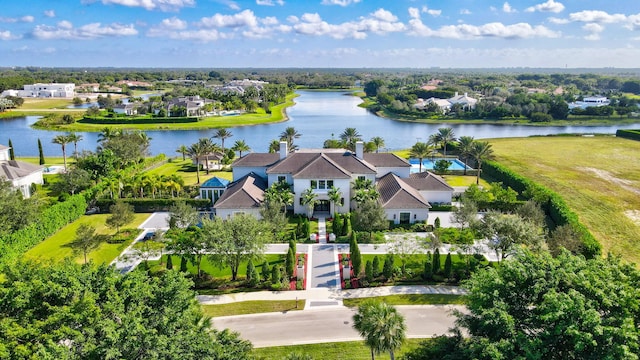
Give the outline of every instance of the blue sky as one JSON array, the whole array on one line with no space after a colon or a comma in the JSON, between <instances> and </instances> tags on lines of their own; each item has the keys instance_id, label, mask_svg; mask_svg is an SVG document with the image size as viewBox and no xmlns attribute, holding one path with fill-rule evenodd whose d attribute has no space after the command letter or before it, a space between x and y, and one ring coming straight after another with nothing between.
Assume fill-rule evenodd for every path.
<instances>
[{"instance_id":1,"label":"blue sky","mask_svg":"<svg viewBox=\"0 0 640 360\"><path fill-rule=\"evenodd\" d=\"M198 67L213 68L236 67L407 67L418 68L441 67L449 68L510 67L640 67L640 0L559 0L507 1L453 0L426 1L410 0L255 0L251 1L205 0L3 0L0 16L0 66L93 67Z\"/></svg>"}]
</instances>

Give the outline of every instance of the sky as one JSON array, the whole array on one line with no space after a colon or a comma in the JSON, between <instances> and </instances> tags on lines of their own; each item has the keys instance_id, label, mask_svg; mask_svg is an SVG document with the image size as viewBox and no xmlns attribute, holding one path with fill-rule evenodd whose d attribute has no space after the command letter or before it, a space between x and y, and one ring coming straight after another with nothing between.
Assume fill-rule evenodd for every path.
<instances>
[{"instance_id":1,"label":"sky","mask_svg":"<svg viewBox=\"0 0 640 360\"><path fill-rule=\"evenodd\" d=\"M457 0L246 0L3 0L0 15L0 66L191 68L310 68L492 68L533 67L556 68L640 68L640 0L513 0L509 1Z\"/></svg>"}]
</instances>

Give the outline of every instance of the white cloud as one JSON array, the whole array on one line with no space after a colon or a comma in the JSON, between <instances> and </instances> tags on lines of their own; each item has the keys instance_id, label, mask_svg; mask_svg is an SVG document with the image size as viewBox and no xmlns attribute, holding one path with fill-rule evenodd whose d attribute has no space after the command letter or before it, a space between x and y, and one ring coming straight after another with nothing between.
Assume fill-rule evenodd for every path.
<instances>
[{"instance_id":1,"label":"white cloud","mask_svg":"<svg viewBox=\"0 0 640 360\"><path fill-rule=\"evenodd\" d=\"M548 18L549 22L550 22L554 24L557 24L561 25L570 23L570 20L566 19L551 17Z\"/></svg>"},{"instance_id":2,"label":"white cloud","mask_svg":"<svg viewBox=\"0 0 640 360\"><path fill-rule=\"evenodd\" d=\"M300 20L299 18L293 15L287 17L287 21L291 23L295 23L294 24L299 22Z\"/></svg>"},{"instance_id":3,"label":"white cloud","mask_svg":"<svg viewBox=\"0 0 640 360\"><path fill-rule=\"evenodd\" d=\"M260 19L260 23L267 26L271 26L279 24L279 23L276 17L264 17L266 18Z\"/></svg>"},{"instance_id":4,"label":"white cloud","mask_svg":"<svg viewBox=\"0 0 640 360\"><path fill-rule=\"evenodd\" d=\"M503 12L508 13L517 13L517 9L516 11L508 2L505 2L503 5L502 10Z\"/></svg>"},{"instance_id":5,"label":"white cloud","mask_svg":"<svg viewBox=\"0 0 640 360\"><path fill-rule=\"evenodd\" d=\"M631 15L627 17L628 23L627 28L631 30L640 30L640 14L635 14L637 15Z\"/></svg>"},{"instance_id":6,"label":"white cloud","mask_svg":"<svg viewBox=\"0 0 640 360\"><path fill-rule=\"evenodd\" d=\"M427 6L423 6L421 10L423 12L435 17L440 16L442 12L442 10L429 9Z\"/></svg>"},{"instance_id":7,"label":"white cloud","mask_svg":"<svg viewBox=\"0 0 640 360\"><path fill-rule=\"evenodd\" d=\"M470 39L491 38L491 37L508 39L529 38L541 37L544 38L555 38L560 36L560 33L552 31L544 26L532 26L527 23L519 23L511 25L505 25L501 23L489 23L479 26L464 24L443 26L437 30L434 30L425 25L418 19L412 19L410 22L410 28L409 35L428 37L434 37L454 39Z\"/></svg>"},{"instance_id":8,"label":"white cloud","mask_svg":"<svg viewBox=\"0 0 640 360\"><path fill-rule=\"evenodd\" d=\"M354 39L363 39L367 37L369 33L384 34L394 32L404 31L407 27L402 23L397 21L397 17L387 10L379 9L367 17L362 17L356 21L352 21L339 24L330 24L322 20L319 14L315 13L312 14L308 13L302 15L300 22L294 23L293 30L299 34L314 36L328 36L337 39L353 38Z\"/></svg>"},{"instance_id":9,"label":"white cloud","mask_svg":"<svg viewBox=\"0 0 640 360\"><path fill-rule=\"evenodd\" d=\"M43 40L60 39L91 39L109 37L116 37L137 35L139 33L132 24L127 25L115 23L103 26L101 23L92 23L84 25L78 28L74 28L72 24L68 21L61 21L54 28L53 26L39 25L34 28L32 34L35 38Z\"/></svg>"},{"instance_id":10,"label":"white cloud","mask_svg":"<svg viewBox=\"0 0 640 360\"><path fill-rule=\"evenodd\" d=\"M195 6L195 0L82 0L82 4L88 4L100 1L106 5L120 5L130 7L141 7L150 10L160 9L162 11L175 11L185 7L190 7Z\"/></svg>"},{"instance_id":11,"label":"white cloud","mask_svg":"<svg viewBox=\"0 0 640 360\"><path fill-rule=\"evenodd\" d=\"M394 22L398 20L398 18L390 12L381 8L380 8L370 15L374 18L378 20L389 22Z\"/></svg>"},{"instance_id":12,"label":"white cloud","mask_svg":"<svg viewBox=\"0 0 640 360\"><path fill-rule=\"evenodd\" d=\"M420 10L417 8L410 7L409 9L408 7L408 12L410 17L412 18L419 19L420 17Z\"/></svg>"},{"instance_id":13,"label":"white cloud","mask_svg":"<svg viewBox=\"0 0 640 360\"><path fill-rule=\"evenodd\" d=\"M50 10L45 10L44 13L45 16L51 18L56 16L55 12L56 11L52 9Z\"/></svg>"},{"instance_id":14,"label":"white cloud","mask_svg":"<svg viewBox=\"0 0 640 360\"><path fill-rule=\"evenodd\" d=\"M282 0L256 0L256 4L258 5L265 6L275 6L276 4L282 6L284 5L284 1Z\"/></svg>"},{"instance_id":15,"label":"white cloud","mask_svg":"<svg viewBox=\"0 0 640 360\"><path fill-rule=\"evenodd\" d=\"M362 0L322 0L321 4L324 5L337 5L345 7L353 3L358 3Z\"/></svg>"},{"instance_id":16,"label":"white cloud","mask_svg":"<svg viewBox=\"0 0 640 360\"><path fill-rule=\"evenodd\" d=\"M600 38L600 34L603 30L604 32L604 27L602 25L595 23L588 23L581 27L583 28L582 29L589 33L584 37L584 39L593 41L601 39Z\"/></svg>"},{"instance_id":17,"label":"white cloud","mask_svg":"<svg viewBox=\"0 0 640 360\"><path fill-rule=\"evenodd\" d=\"M0 23L14 23L21 22L30 23L34 21L34 17L30 15L26 15L28 16L23 16L19 18L1 17L0 18Z\"/></svg>"},{"instance_id":18,"label":"white cloud","mask_svg":"<svg viewBox=\"0 0 640 360\"><path fill-rule=\"evenodd\" d=\"M34 17L30 15L26 15L28 16L24 16L20 18L20 21L28 23L30 23L34 21Z\"/></svg>"},{"instance_id":19,"label":"white cloud","mask_svg":"<svg viewBox=\"0 0 640 360\"><path fill-rule=\"evenodd\" d=\"M163 28L167 29L180 30L186 29L187 25L187 22L176 17L172 17L172 18L163 19L160 26Z\"/></svg>"},{"instance_id":20,"label":"white cloud","mask_svg":"<svg viewBox=\"0 0 640 360\"><path fill-rule=\"evenodd\" d=\"M232 15L223 15L219 13L207 18L202 18L199 23L200 26L208 28L220 28L227 27L231 28L247 26L254 27L258 25L258 21L256 17L252 11L247 9L239 13Z\"/></svg>"},{"instance_id":21,"label":"white cloud","mask_svg":"<svg viewBox=\"0 0 640 360\"><path fill-rule=\"evenodd\" d=\"M542 12L549 12L558 13L564 10L565 6L561 3L553 0L548 0L547 2L535 5L535 6L528 7L525 11L528 12L533 12L537 11Z\"/></svg>"},{"instance_id":22,"label":"white cloud","mask_svg":"<svg viewBox=\"0 0 640 360\"><path fill-rule=\"evenodd\" d=\"M147 36L152 37L166 37L175 40L187 40L205 43L219 40L217 39L226 38L226 36L215 29L202 29L191 31L169 31L165 29L154 28L147 31Z\"/></svg>"},{"instance_id":23,"label":"white cloud","mask_svg":"<svg viewBox=\"0 0 640 360\"><path fill-rule=\"evenodd\" d=\"M569 14L569 19L577 22L600 23L610 23L623 22L626 20L626 16L622 14L608 14L607 12L596 10L588 10Z\"/></svg>"},{"instance_id":24,"label":"white cloud","mask_svg":"<svg viewBox=\"0 0 640 360\"><path fill-rule=\"evenodd\" d=\"M461 9L459 13L462 15L469 15L473 13L470 10L466 9L462 8L464 9Z\"/></svg>"},{"instance_id":25,"label":"white cloud","mask_svg":"<svg viewBox=\"0 0 640 360\"><path fill-rule=\"evenodd\" d=\"M13 40L21 38L21 36L15 35L11 33L11 32L7 30L8 31L0 31L0 40L6 41L7 40Z\"/></svg>"}]
</instances>

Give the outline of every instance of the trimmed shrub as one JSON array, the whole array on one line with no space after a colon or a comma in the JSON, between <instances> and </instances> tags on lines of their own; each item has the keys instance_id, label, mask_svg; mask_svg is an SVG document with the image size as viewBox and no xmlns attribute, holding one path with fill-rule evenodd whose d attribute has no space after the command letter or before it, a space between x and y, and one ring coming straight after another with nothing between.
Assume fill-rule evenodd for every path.
<instances>
[{"instance_id":1,"label":"trimmed shrub","mask_svg":"<svg viewBox=\"0 0 640 360\"><path fill-rule=\"evenodd\" d=\"M425 280L432 280L433 276L433 272L432 263L428 261L427 260L424 264L424 268L423 277Z\"/></svg>"},{"instance_id":2,"label":"trimmed shrub","mask_svg":"<svg viewBox=\"0 0 640 360\"><path fill-rule=\"evenodd\" d=\"M452 276L452 260L451 253L448 253L445 260L444 269L444 275L446 279L450 279Z\"/></svg>"},{"instance_id":3,"label":"trimmed shrub","mask_svg":"<svg viewBox=\"0 0 640 360\"><path fill-rule=\"evenodd\" d=\"M372 273L374 278L378 277L380 274L380 261L378 256L376 254L373 259L372 268L373 272Z\"/></svg>"},{"instance_id":4,"label":"trimmed shrub","mask_svg":"<svg viewBox=\"0 0 640 360\"><path fill-rule=\"evenodd\" d=\"M441 264L440 257L440 253L438 248L436 248L433 256L432 269L432 274L439 274L441 270Z\"/></svg>"},{"instance_id":5,"label":"trimmed shrub","mask_svg":"<svg viewBox=\"0 0 640 360\"><path fill-rule=\"evenodd\" d=\"M109 117L91 117L85 116L77 123L102 124L154 124L177 123L189 123L198 122L200 118L194 117L153 117L155 118L147 117L117 117L113 118Z\"/></svg>"},{"instance_id":6,"label":"trimmed shrub","mask_svg":"<svg viewBox=\"0 0 640 360\"><path fill-rule=\"evenodd\" d=\"M619 137L634 140L640 141L640 130L620 130L620 129L616 131L616 137Z\"/></svg>"},{"instance_id":7,"label":"trimmed shrub","mask_svg":"<svg viewBox=\"0 0 640 360\"><path fill-rule=\"evenodd\" d=\"M102 213L107 213L111 205L115 204L116 200L120 200L133 206L136 213L146 213L160 211L167 211L178 202L182 201L189 205L199 209L209 207L211 203L209 199L173 198L134 198L112 199L107 198L96 200L96 204L100 209Z\"/></svg>"},{"instance_id":8,"label":"trimmed shrub","mask_svg":"<svg viewBox=\"0 0 640 360\"><path fill-rule=\"evenodd\" d=\"M394 267L394 259L393 255L390 254L385 257L385 259L383 267L383 275L386 279L390 279L393 277Z\"/></svg>"}]
</instances>

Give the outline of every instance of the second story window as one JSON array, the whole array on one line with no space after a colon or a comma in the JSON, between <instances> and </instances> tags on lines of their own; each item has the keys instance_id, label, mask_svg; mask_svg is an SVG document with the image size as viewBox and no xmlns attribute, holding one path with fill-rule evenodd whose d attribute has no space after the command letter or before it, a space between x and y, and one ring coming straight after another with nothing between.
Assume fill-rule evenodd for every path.
<instances>
[{"instance_id":1,"label":"second story window","mask_svg":"<svg viewBox=\"0 0 640 360\"><path fill-rule=\"evenodd\" d=\"M327 180L323 179L321 180L311 180L310 183L310 187L315 190L327 190L334 186L334 181L332 180Z\"/></svg>"}]
</instances>

